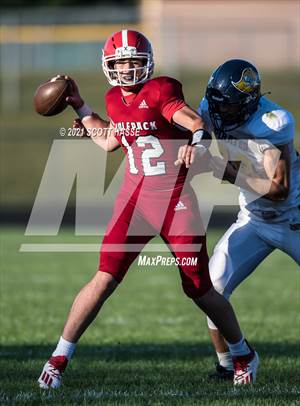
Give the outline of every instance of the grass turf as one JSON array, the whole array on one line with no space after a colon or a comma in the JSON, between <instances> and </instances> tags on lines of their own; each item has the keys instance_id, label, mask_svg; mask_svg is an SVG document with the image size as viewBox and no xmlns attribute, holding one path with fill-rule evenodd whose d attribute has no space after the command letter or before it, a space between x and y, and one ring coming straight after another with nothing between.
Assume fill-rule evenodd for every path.
<instances>
[{"instance_id":1,"label":"grass turf","mask_svg":"<svg viewBox=\"0 0 300 406\"><path fill-rule=\"evenodd\" d=\"M124 281L104 307L100 315L83 337L77 349L76 354L65 374L62 389L57 392L43 392L37 387L36 380L45 361L54 347L75 294L94 273L97 266L98 253L18 253L21 242L36 242L36 238L24 238L22 229L1 229L1 253L3 265L1 275L1 379L0 404L35 405L45 404L64 405L86 404L125 405L209 405L296 405L300 396L299 383L299 275L296 264L282 252L274 252L235 293L232 300L243 329L260 354L261 362L257 384L253 387L234 389L230 383L211 383L206 376L212 370L215 359L208 340L205 318L181 290L178 273L175 268L132 267ZM78 237L73 237L70 230L64 230L59 237L60 242L78 242ZM223 231L209 231L209 247L210 251Z\"/></svg>"}]
</instances>

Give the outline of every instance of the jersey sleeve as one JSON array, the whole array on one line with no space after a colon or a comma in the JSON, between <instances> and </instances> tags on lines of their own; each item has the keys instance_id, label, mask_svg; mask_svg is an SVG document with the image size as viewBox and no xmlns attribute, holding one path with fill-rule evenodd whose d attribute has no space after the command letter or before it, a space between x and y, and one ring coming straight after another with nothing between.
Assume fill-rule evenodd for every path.
<instances>
[{"instance_id":1,"label":"jersey sleeve","mask_svg":"<svg viewBox=\"0 0 300 406\"><path fill-rule=\"evenodd\" d=\"M295 127L294 120L292 114L284 110L274 110L263 114L262 119L262 125L264 128L260 135L260 138L265 137L268 141L274 145L283 145L288 143L292 141L294 137Z\"/></svg>"},{"instance_id":2,"label":"jersey sleeve","mask_svg":"<svg viewBox=\"0 0 300 406\"><path fill-rule=\"evenodd\" d=\"M264 153L266 150L276 148L276 146L284 145L293 142L295 129L294 119L291 113L283 109L270 106L270 109L267 103L270 103L262 101L266 104L265 111L254 113L254 119L250 120L248 124L246 122L246 128L247 132L250 136L250 138L255 139L257 147L261 153Z\"/></svg>"},{"instance_id":3,"label":"jersey sleeve","mask_svg":"<svg viewBox=\"0 0 300 406\"><path fill-rule=\"evenodd\" d=\"M184 96L182 91L182 87L181 83L174 79L170 78L165 78L161 85L160 89L160 93L159 106L161 113L170 123L174 114L174 113L187 105L184 99Z\"/></svg>"}]
</instances>

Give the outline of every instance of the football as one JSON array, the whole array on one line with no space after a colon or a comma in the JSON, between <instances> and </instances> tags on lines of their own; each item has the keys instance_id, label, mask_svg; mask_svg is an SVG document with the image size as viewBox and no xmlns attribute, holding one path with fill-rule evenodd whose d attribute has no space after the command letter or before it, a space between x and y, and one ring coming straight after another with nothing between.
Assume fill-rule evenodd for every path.
<instances>
[{"instance_id":1,"label":"football","mask_svg":"<svg viewBox=\"0 0 300 406\"><path fill-rule=\"evenodd\" d=\"M70 81L63 76L58 76L40 85L37 89L34 96L34 106L37 113L43 116L51 116L56 115L63 111L67 106L66 97L70 95L71 89L71 85Z\"/></svg>"}]
</instances>

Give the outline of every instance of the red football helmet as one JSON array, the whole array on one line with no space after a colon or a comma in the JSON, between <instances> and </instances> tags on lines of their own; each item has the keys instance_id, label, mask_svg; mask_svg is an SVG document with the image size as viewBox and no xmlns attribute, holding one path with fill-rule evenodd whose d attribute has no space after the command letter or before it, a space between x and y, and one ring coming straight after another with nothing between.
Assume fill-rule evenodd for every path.
<instances>
[{"instance_id":1,"label":"red football helmet","mask_svg":"<svg viewBox=\"0 0 300 406\"><path fill-rule=\"evenodd\" d=\"M123 30L113 34L106 42L103 49L102 62L103 71L107 78L109 83L113 86L126 86L130 87L144 82L150 78L153 73L154 67L153 55L151 43L149 41L144 35L136 31L130 30ZM127 69L126 72L130 71L133 75L132 79L125 83L121 81L121 73L125 70L119 69L115 69L114 65L116 61L123 59L139 59L143 62L143 66Z\"/></svg>"}]
</instances>

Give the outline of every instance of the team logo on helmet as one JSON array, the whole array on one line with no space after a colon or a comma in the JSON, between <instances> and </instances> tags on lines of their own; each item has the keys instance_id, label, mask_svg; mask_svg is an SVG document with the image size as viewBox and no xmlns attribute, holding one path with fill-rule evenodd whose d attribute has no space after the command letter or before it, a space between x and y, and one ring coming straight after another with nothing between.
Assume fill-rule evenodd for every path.
<instances>
[{"instance_id":1,"label":"team logo on helmet","mask_svg":"<svg viewBox=\"0 0 300 406\"><path fill-rule=\"evenodd\" d=\"M234 87L238 90L244 93L249 93L256 89L259 85L260 81L258 73L256 72L251 68L247 68L243 70L240 80L236 82L232 81L231 82Z\"/></svg>"}]
</instances>

